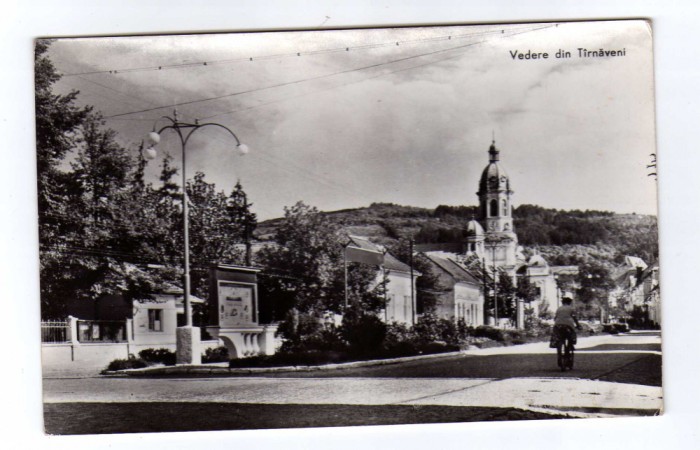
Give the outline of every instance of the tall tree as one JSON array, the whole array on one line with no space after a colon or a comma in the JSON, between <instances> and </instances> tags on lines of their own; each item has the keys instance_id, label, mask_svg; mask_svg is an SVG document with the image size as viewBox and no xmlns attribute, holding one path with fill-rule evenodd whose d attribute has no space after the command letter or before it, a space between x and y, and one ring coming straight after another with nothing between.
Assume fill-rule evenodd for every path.
<instances>
[{"instance_id":1,"label":"tall tree","mask_svg":"<svg viewBox=\"0 0 700 450\"><path fill-rule=\"evenodd\" d=\"M252 203L248 202L247 196L239 180L237 182L227 201L226 209L232 226L231 233L238 233L241 242L245 243L245 261L246 265L251 265L252 261L252 256L251 241L253 233L257 226L257 215L251 211Z\"/></svg>"},{"instance_id":2,"label":"tall tree","mask_svg":"<svg viewBox=\"0 0 700 450\"><path fill-rule=\"evenodd\" d=\"M208 289L207 278L210 265L220 263L242 263L244 251L240 246L243 240L243 232L242 228L244 219L231 212L229 199L223 192L217 191L214 183L208 183L203 173L199 172L187 184L188 201L190 202L189 222L190 230L190 249L192 269L192 288L195 294L208 299ZM240 195L245 194L239 186ZM235 212L243 214L242 210Z\"/></svg>"},{"instance_id":3,"label":"tall tree","mask_svg":"<svg viewBox=\"0 0 700 450\"><path fill-rule=\"evenodd\" d=\"M51 88L61 78L47 54L50 44L49 40L38 40L35 45L35 93L38 199L40 256L42 316L50 318L62 318L65 314L67 297L62 289L64 278L58 270L66 266L66 259L61 247L62 236L80 229L79 219L69 214L66 207L66 194L70 180L59 168L65 156L75 146L75 135L91 109L78 107L75 103L78 92L73 91L66 95L56 95Z\"/></svg>"},{"instance_id":4,"label":"tall tree","mask_svg":"<svg viewBox=\"0 0 700 450\"><path fill-rule=\"evenodd\" d=\"M579 267L578 285L577 294L577 309L582 317L597 318L607 311L608 307L609 294L615 285L612 278L610 268L605 265L595 262L590 262Z\"/></svg>"},{"instance_id":5,"label":"tall tree","mask_svg":"<svg viewBox=\"0 0 700 450\"><path fill-rule=\"evenodd\" d=\"M285 208L285 216L277 230L275 243L260 250L259 261L267 269L261 284L261 295L275 296L285 303L274 305L278 319L285 318L285 322L281 328L287 337L299 331L297 324L319 323L325 313L341 313L344 309L344 274L343 249L348 240L339 230L339 226L332 222L315 208L299 202L293 206ZM387 286L378 277L378 267L350 263L348 270L348 304L359 313L353 315L358 318L363 314L374 313L384 307L385 297L383 289Z\"/></svg>"},{"instance_id":6,"label":"tall tree","mask_svg":"<svg viewBox=\"0 0 700 450\"><path fill-rule=\"evenodd\" d=\"M53 86L61 78L47 54L51 42L47 40L38 40L35 45L35 99L37 158L39 206L39 213L42 218L40 230L42 240L50 240L52 233L56 231L61 210L63 186L66 181L59 167L66 155L75 145L76 133L90 112L92 108L76 106L76 101L79 91L72 91L66 95L53 94Z\"/></svg>"}]
</instances>

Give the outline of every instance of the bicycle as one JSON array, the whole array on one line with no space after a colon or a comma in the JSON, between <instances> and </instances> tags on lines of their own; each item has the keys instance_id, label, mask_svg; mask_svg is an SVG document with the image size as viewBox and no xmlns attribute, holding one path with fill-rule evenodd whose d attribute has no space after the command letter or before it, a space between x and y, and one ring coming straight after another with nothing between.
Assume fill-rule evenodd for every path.
<instances>
[{"instance_id":1,"label":"bicycle","mask_svg":"<svg viewBox=\"0 0 700 450\"><path fill-rule=\"evenodd\" d=\"M564 325L557 325L553 331L556 339L557 359L558 365L562 372L573 369L574 363L574 355L575 349L574 345L575 341L574 335L574 331L571 327Z\"/></svg>"}]
</instances>

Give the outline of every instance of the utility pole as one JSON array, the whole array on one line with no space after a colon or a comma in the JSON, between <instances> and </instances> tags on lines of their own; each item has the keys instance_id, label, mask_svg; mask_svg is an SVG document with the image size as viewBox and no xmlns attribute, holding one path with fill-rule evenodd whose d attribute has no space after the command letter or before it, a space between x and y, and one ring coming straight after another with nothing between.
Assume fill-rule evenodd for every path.
<instances>
[{"instance_id":1,"label":"utility pole","mask_svg":"<svg viewBox=\"0 0 700 450\"><path fill-rule=\"evenodd\" d=\"M411 294L412 316L412 325L415 325L416 321L416 307L414 287L414 280L413 257L413 238L410 238L409 243L410 278L411 288Z\"/></svg>"},{"instance_id":2,"label":"utility pole","mask_svg":"<svg viewBox=\"0 0 700 450\"><path fill-rule=\"evenodd\" d=\"M487 273L487 269L484 256L481 260L482 264L482 275L484 294L484 305L483 316L484 324L488 323L488 314L486 306L486 299L488 294Z\"/></svg>"},{"instance_id":3,"label":"utility pole","mask_svg":"<svg viewBox=\"0 0 700 450\"><path fill-rule=\"evenodd\" d=\"M498 286L496 262L495 261L495 246L496 245L492 246L492 251L493 259L492 259L494 283L494 309L495 323L497 328L499 327L498 312L498 299L497 286Z\"/></svg>"},{"instance_id":4,"label":"utility pole","mask_svg":"<svg viewBox=\"0 0 700 450\"><path fill-rule=\"evenodd\" d=\"M247 200L247 194L243 191L243 200L244 222L244 231L245 253L245 260L246 266L251 267L252 253L250 238L251 238L250 233L251 229Z\"/></svg>"}]
</instances>

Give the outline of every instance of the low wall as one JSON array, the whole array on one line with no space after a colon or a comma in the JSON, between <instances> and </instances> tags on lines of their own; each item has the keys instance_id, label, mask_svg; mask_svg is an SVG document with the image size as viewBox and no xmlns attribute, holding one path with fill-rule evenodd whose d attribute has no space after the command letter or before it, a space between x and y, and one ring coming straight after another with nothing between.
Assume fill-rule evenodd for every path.
<instances>
[{"instance_id":1,"label":"low wall","mask_svg":"<svg viewBox=\"0 0 700 450\"><path fill-rule=\"evenodd\" d=\"M175 343L159 344L107 343L86 343L80 344L62 343L60 344L42 344L42 364L44 368L57 368L81 367L106 367L108 363L115 359L125 359L132 355L137 356L140 351L150 348L156 349L165 348L175 352ZM202 352L210 348L215 348L222 345L218 340L208 340L201 343Z\"/></svg>"}]
</instances>

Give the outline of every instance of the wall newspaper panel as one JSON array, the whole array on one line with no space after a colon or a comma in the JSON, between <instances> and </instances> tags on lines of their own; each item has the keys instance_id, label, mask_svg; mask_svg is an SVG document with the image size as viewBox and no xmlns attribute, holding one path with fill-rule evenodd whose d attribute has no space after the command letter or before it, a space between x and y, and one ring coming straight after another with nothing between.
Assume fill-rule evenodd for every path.
<instances>
[{"instance_id":1,"label":"wall newspaper panel","mask_svg":"<svg viewBox=\"0 0 700 450\"><path fill-rule=\"evenodd\" d=\"M254 311L254 287L249 285L220 282L218 291L220 311L219 327L235 327L256 325L253 315Z\"/></svg>"}]
</instances>

